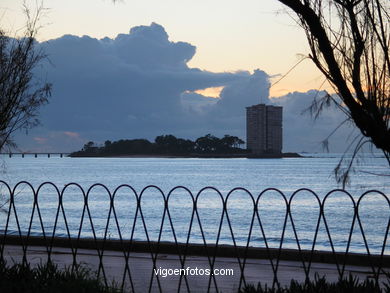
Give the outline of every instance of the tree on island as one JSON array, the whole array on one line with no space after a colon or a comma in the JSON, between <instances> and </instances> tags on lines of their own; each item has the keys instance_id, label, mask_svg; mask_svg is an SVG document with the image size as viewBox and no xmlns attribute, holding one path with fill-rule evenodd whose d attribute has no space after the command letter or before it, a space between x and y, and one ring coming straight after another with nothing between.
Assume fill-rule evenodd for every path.
<instances>
[{"instance_id":1,"label":"tree on island","mask_svg":"<svg viewBox=\"0 0 390 293\"><path fill-rule=\"evenodd\" d=\"M240 148L245 142L239 138L235 136L225 135L221 140L222 145L226 148Z\"/></svg>"},{"instance_id":2,"label":"tree on island","mask_svg":"<svg viewBox=\"0 0 390 293\"><path fill-rule=\"evenodd\" d=\"M208 135L199 138L195 140L196 149L198 152L209 153L216 152L219 148L220 142L219 138L216 137L210 134L206 134Z\"/></svg>"},{"instance_id":3,"label":"tree on island","mask_svg":"<svg viewBox=\"0 0 390 293\"><path fill-rule=\"evenodd\" d=\"M42 10L41 6L32 14L30 10L25 6L25 13L27 17L27 21L25 30L22 36L13 38L8 36L3 29L0 28L0 152L6 148L10 149L17 146L12 139L12 134L16 131L22 129L29 129L39 123L37 118L38 112L41 106L47 103L51 93L51 84L43 81L35 75L34 71L40 63L45 57L44 53L36 48L36 43L35 39L38 29L39 18Z\"/></svg>"},{"instance_id":4,"label":"tree on island","mask_svg":"<svg viewBox=\"0 0 390 293\"><path fill-rule=\"evenodd\" d=\"M188 139L177 138L172 135L162 135L156 137L154 143L144 139L121 140L112 142L107 140L102 147L91 141L87 142L80 151L72 153L71 156L106 156L129 155L137 154L142 155L162 154L169 155L180 155L203 154L225 154L244 153L247 151L239 147L244 143L239 137L226 135L221 139L210 134L199 138L195 142Z\"/></svg>"},{"instance_id":5,"label":"tree on island","mask_svg":"<svg viewBox=\"0 0 390 293\"><path fill-rule=\"evenodd\" d=\"M153 144L145 139L135 139L131 140L122 140L111 142L106 142L103 147L99 147L96 151L96 155L116 155L139 154L147 154L152 153Z\"/></svg>"},{"instance_id":6,"label":"tree on island","mask_svg":"<svg viewBox=\"0 0 390 293\"><path fill-rule=\"evenodd\" d=\"M390 37L390 1L384 0L278 0L296 13L300 25L305 31L311 52L309 57L325 77L337 94L333 95L328 94L320 99L314 101L310 109L312 114L317 117L325 107L333 105L345 113L347 121L353 122L360 131L359 136L355 137L346 152L353 148L352 160L346 161L344 155L335 169L336 178L345 185L348 181L348 176L357 154L366 143L370 144L382 150L390 166L390 59L389 55ZM324 142L327 146L328 137Z\"/></svg>"},{"instance_id":7,"label":"tree on island","mask_svg":"<svg viewBox=\"0 0 390 293\"><path fill-rule=\"evenodd\" d=\"M194 142L190 140L180 139L182 138L176 138L175 136L171 135L163 135L155 137L155 141L156 147L160 152L165 153L173 152L174 153L191 153L194 149Z\"/></svg>"},{"instance_id":8,"label":"tree on island","mask_svg":"<svg viewBox=\"0 0 390 293\"><path fill-rule=\"evenodd\" d=\"M98 149L98 148L93 141L90 141L84 145L82 149L82 151L90 153L96 153Z\"/></svg>"},{"instance_id":9,"label":"tree on island","mask_svg":"<svg viewBox=\"0 0 390 293\"><path fill-rule=\"evenodd\" d=\"M208 135L198 138L195 142L195 148L198 152L207 153L211 153L215 152L220 153L228 153L235 149L240 149L240 146L245 142L239 138L235 136L226 135L221 139L210 134L206 134Z\"/></svg>"}]
</instances>

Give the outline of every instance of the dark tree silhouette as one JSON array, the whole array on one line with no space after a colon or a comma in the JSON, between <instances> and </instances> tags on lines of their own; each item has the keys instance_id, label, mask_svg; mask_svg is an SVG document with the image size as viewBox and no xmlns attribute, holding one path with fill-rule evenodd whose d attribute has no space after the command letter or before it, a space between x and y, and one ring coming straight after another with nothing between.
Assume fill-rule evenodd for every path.
<instances>
[{"instance_id":1,"label":"dark tree silhouette","mask_svg":"<svg viewBox=\"0 0 390 293\"><path fill-rule=\"evenodd\" d=\"M177 148L178 140L175 136L171 135L163 135L155 137L155 141L156 147L162 152L168 152L173 150L171 149L175 149Z\"/></svg>"},{"instance_id":2,"label":"dark tree silhouette","mask_svg":"<svg viewBox=\"0 0 390 293\"><path fill-rule=\"evenodd\" d=\"M97 149L97 146L94 145L96 144L92 141L90 141L84 145L82 150L86 152L92 152L92 151Z\"/></svg>"},{"instance_id":3,"label":"dark tree silhouette","mask_svg":"<svg viewBox=\"0 0 390 293\"><path fill-rule=\"evenodd\" d=\"M194 151L194 142L190 140L180 139L182 138L176 138L175 136L171 135L160 135L162 136L157 136L155 139L155 151L163 153L174 153L179 154L190 153Z\"/></svg>"},{"instance_id":4,"label":"dark tree silhouette","mask_svg":"<svg viewBox=\"0 0 390 293\"><path fill-rule=\"evenodd\" d=\"M106 140L104 144L105 149L106 148L109 148L112 144L113 143L109 140Z\"/></svg>"},{"instance_id":5,"label":"dark tree silhouette","mask_svg":"<svg viewBox=\"0 0 390 293\"><path fill-rule=\"evenodd\" d=\"M41 80L34 74L34 70L45 57L44 53L36 48L36 44L35 37L38 29L37 27L42 8L40 6L32 16L31 12L25 5L25 12L27 17L27 21L25 31L22 37L16 38L10 37L0 28L0 151L7 147L9 148L17 146L12 142L12 135L16 130L23 129L28 129L38 124L37 114L40 107L47 102L51 92L51 85Z\"/></svg>"},{"instance_id":6,"label":"dark tree silhouette","mask_svg":"<svg viewBox=\"0 0 390 293\"><path fill-rule=\"evenodd\" d=\"M195 140L196 149L198 152L211 153L215 152L220 149L221 142L220 144L220 139L210 134L208 134Z\"/></svg>"},{"instance_id":7,"label":"dark tree silhouette","mask_svg":"<svg viewBox=\"0 0 390 293\"><path fill-rule=\"evenodd\" d=\"M206 155L211 154L218 154L222 155L233 154L243 154L247 151L238 147L244 143L241 139L235 136L226 135L221 139L210 134L199 138L194 141L187 139L178 138L170 134L157 136L154 143L152 143L145 139L137 139L113 141L106 140L103 146L99 146L91 141L87 142L80 151L72 153L71 156L75 157L82 156L107 156L140 155L159 155L163 154L168 155L179 155L190 156L198 154Z\"/></svg>"},{"instance_id":8,"label":"dark tree silhouette","mask_svg":"<svg viewBox=\"0 0 390 293\"><path fill-rule=\"evenodd\" d=\"M244 145L244 141L237 137L236 136L224 135L224 136L221 140L221 144L222 144L224 148L228 149L233 148L239 148L243 143Z\"/></svg>"},{"instance_id":9,"label":"dark tree silhouette","mask_svg":"<svg viewBox=\"0 0 390 293\"><path fill-rule=\"evenodd\" d=\"M357 154L367 142L382 150L390 166L390 131L389 127L390 111L390 61L389 56L390 34L390 1L386 0L277 0L293 10L299 18L299 23L306 33L311 52L309 57L329 82L337 94L332 96L328 94L320 100L315 100L310 109L315 118L327 106L334 105L346 114L348 121L352 121L362 133L352 141L353 156L343 168L343 158L335 169L336 178L345 185L348 180L348 175Z\"/></svg>"}]
</instances>

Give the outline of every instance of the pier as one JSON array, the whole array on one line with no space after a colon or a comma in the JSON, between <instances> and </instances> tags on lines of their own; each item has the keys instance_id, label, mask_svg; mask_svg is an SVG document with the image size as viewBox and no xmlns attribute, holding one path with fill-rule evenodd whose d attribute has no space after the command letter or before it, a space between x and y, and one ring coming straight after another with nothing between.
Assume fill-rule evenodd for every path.
<instances>
[{"instance_id":1,"label":"pier","mask_svg":"<svg viewBox=\"0 0 390 293\"><path fill-rule=\"evenodd\" d=\"M15 156L24 158L26 156L38 158L39 157L45 157L49 158L54 157L58 157L62 158L67 156L71 153L57 152L10 152L6 153L0 153L0 154L4 156L9 156L7 157L11 158Z\"/></svg>"}]
</instances>

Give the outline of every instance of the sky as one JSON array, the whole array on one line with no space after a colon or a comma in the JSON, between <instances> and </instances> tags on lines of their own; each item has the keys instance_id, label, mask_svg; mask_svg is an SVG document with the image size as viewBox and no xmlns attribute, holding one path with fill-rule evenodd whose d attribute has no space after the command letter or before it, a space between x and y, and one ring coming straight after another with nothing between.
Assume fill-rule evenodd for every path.
<instances>
[{"instance_id":1,"label":"sky","mask_svg":"<svg viewBox=\"0 0 390 293\"><path fill-rule=\"evenodd\" d=\"M71 0L44 0L45 13L41 20L42 27L38 36L39 40L49 40L68 34L79 36L87 35L95 38L114 37L120 33L127 33L131 27L150 24L155 22L163 26L169 34L171 41L184 41L197 46L197 51L188 66L215 72L262 69L272 76L283 75L303 57L309 53L305 35L288 10L276 0L249 0L241 1L227 0L199 1L187 0L121 0L114 3L110 0L85 0L81 1ZM306 91L320 86L323 80L321 75L309 60L305 60L291 75L271 89L271 96L278 96L293 91ZM0 5L2 25L6 24L9 29L14 31L23 27L25 19L21 10L23 0L2 0ZM34 8L36 0L27 0L27 4Z\"/></svg>"},{"instance_id":2,"label":"sky","mask_svg":"<svg viewBox=\"0 0 390 293\"><path fill-rule=\"evenodd\" d=\"M273 85L308 53L305 35L285 8L275 0L220 1L156 0L130 1L89 0L75 1L47 0L43 2L46 9L40 21L42 26L37 37L38 47L43 49L49 57L37 71L38 76L45 76L53 85L53 93L49 105L43 107L40 116L41 126L29 131L28 135L17 134L17 141L22 150L60 151L73 151L81 148L85 142L91 140L99 142L124 138L147 138L151 140L158 135L171 133L177 136L192 139L210 133L219 136L226 134L237 135L245 139L245 107L262 102L284 106L284 151L321 151L321 141L345 118L335 110L328 110L315 124L309 115L300 115L314 98L324 94L320 90L324 79L309 60L305 60L285 78ZM10 32L21 31L25 20L21 8L22 0L3 0L0 4L0 16L1 26ZM342 151L345 147L345 141L340 139L353 130L348 127L336 135L332 151ZM35 0L26 2L30 7L34 7Z\"/></svg>"}]
</instances>

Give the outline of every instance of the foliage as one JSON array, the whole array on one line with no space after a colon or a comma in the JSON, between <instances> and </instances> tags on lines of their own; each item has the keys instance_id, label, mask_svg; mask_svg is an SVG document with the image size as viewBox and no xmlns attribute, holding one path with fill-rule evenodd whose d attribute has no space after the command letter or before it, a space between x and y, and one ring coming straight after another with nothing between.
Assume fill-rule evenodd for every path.
<instances>
[{"instance_id":1,"label":"foliage","mask_svg":"<svg viewBox=\"0 0 390 293\"><path fill-rule=\"evenodd\" d=\"M16 146L12 140L12 134L19 129L28 129L39 124L37 117L39 109L42 105L46 104L51 94L51 85L43 81L37 77L34 71L45 56L42 51L37 49L35 38L38 30L37 25L42 8L38 8L34 16L26 6L25 11L27 18L27 22L25 31L22 37L16 38L11 38L0 28L0 151L5 147L11 148Z\"/></svg>"},{"instance_id":2,"label":"foliage","mask_svg":"<svg viewBox=\"0 0 390 293\"><path fill-rule=\"evenodd\" d=\"M240 144L241 145L245 143L239 138L234 136L226 135L221 139L218 138L210 134L207 134L206 136L198 138L195 142L196 146L195 146L197 151L202 152L208 153L213 152L228 152L233 148L239 148Z\"/></svg>"},{"instance_id":3,"label":"foliage","mask_svg":"<svg viewBox=\"0 0 390 293\"><path fill-rule=\"evenodd\" d=\"M370 279L366 279L364 282L360 282L358 278L351 275L347 278L341 279L336 282L332 283L327 281L325 277L319 277L317 273L313 281L308 281L304 283L300 283L294 280L291 280L290 286L277 288L270 288L265 285L264 288L259 282L257 287L251 284L244 287L239 293L315 293L326 293L330 292L335 293L351 292L358 293L369 293L382 292L380 288L377 285L374 280ZM389 283L390 285L390 281L389 277L384 285L385 292L390 292Z\"/></svg>"},{"instance_id":4,"label":"foliage","mask_svg":"<svg viewBox=\"0 0 390 293\"><path fill-rule=\"evenodd\" d=\"M128 155L141 155L158 154L179 155L202 154L225 154L242 153L247 151L239 147L245 143L239 138L234 136L226 135L221 139L210 134L199 138L194 141L187 139L177 138L172 135L162 135L156 137L154 143L144 139L121 140L112 142L108 140L105 142L103 146L97 146L94 142L90 141L83 146L82 150L71 154L71 156L105 156Z\"/></svg>"},{"instance_id":5,"label":"foliage","mask_svg":"<svg viewBox=\"0 0 390 293\"><path fill-rule=\"evenodd\" d=\"M0 292L28 293L71 292L75 293L80 292L86 293L91 292L108 293L115 292L119 292L121 291L113 287L107 287L88 269L79 265L73 268L67 268L60 270L56 265L49 263L32 268L30 265L16 264L8 267L4 262L0 262Z\"/></svg>"},{"instance_id":6,"label":"foliage","mask_svg":"<svg viewBox=\"0 0 390 293\"><path fill-rule=\"evenodd\" d=\"M311 53L309 57L323 74L334 90L336 95L327 94L321 99L314 101L310 110L316 118L323 109L332 105L345 113L347 120L356 125L360 132L352 141L348 151L352 150L352 159L348 161L341 160L340 164L335 168L335 176L344 186L348 181L348 175L358 152L362 150L362 146L369 143L382 151L390 164L390 59L389 55L390 37L390 1L386 0L277 0L296 12L299 19L299 23L306 33ZM342 163L346 163L346 167L342 167Z\"/></svg>"},{"instance_id":7,"label":"foliage","mask_svg":"<svg viewBox=\"0 0 390 293\"><path fill-rule=\"evenodd\" d=\"M171 135L162 135L156 137L155 140L156 149L160 152L165 153L179 153L177 154L189 153L193 151L194 149L194 142L190 140L180 139L182 138L176 138L175 136Z\"/></svg>"}]
</instances>

